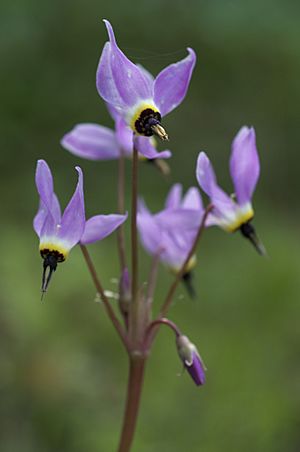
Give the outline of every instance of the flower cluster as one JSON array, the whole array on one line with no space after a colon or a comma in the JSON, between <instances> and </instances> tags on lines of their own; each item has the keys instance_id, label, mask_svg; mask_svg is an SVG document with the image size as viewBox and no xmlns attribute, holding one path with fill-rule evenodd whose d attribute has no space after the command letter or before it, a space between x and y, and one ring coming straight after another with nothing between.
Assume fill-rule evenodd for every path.
<instances>
[{"instance_id":1,"label":"flower cluster","mask_svg":"<svg viewBox=\"0 0 300 452\"><path fill-rule=\"evenodd\" d=\"M105 305L106 309L130 356L147 356L153 342L157 328L163 324L168 325L175 331L178 355L196 385L203 385L205 381L205 367L196 346L165 316L172 302L177 285L182 281L186 284L190 295L195 296L195 292L191 284L191 271L196 267L196 246L205 228L216 225L228 232L240 231L255 247L260 254L264 254L264 249L256 234L252 223L254 215L252 196L259 177L260 167L254 128L242 127L233 141L230 162L230 172L235 192L230 196L219 186L211 163L204 151L199 153L196 168L196 177L201 189L209 198L209 204L205 208L198 187L190 187L184 196L181 184L174 184L169 191L163 209L153 215L142 198L137 199L137 174L139 160L169 159L172 153L167 149L161 152L157 152L155 139L168 140L168 135L162 124L162 118L176 108L185 98L196 62L195 52L189 47L185 58L164 68L155 78L144 68L130 61L118 46L111 24L105 19L109 40L104 46L96 73L96 87L114 122L114 131L97 123L79 123L61 139L62 146L76 156L92 160L121 160L126 157L132 161L133 168L132 185L131 242L131 271L127 270L126 243L123 227L126 218L122 166L119 166L118 187L119 205L117 214L97 215L85 220L82 170L77 165L78 181L74 194L62 215L57 196L54 191L52 174L45 160L38 160L36 172L36 185L40 200L39 210L34 219L34 228L40 240L39 248L43 263L42 292L46 291L52 275L58 264L66 259L70 251L76 244L80 244L97 289ZM119 227L118 242L121 270L118 299L120 312L124 321L122 325L111 305L97 275L85 246L103 239ZM151 320L152 308L159 261L170 269L175 278L156 319ZM137 230L144 248L152 257L152 265L148 283L139 286L138 273Z\"/></svg>"}]
</instances>

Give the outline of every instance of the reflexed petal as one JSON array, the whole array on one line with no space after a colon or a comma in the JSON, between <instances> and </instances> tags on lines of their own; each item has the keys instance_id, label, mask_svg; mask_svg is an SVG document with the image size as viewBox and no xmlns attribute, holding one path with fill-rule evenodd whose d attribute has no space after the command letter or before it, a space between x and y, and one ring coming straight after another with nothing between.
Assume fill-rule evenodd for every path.
<instances>
[{"instance_id":1,"label":"reflexed petal","mask_svg":"<svg viewBox=\"0 0 300 452\"><path fill-rule=\"evenodd\" d=\"M137 66L141 71L146 79L148 79L148 81L149 85L153 85L154 83L154 78L152 74L145 68L140 64L137 64Z\"/></svg>"},{"instance_id":2,"label":"reflexed petal","mask_svg":"<svg viewBox=\"0 0 300 452\"><path fill-rule=\"evenodd\" d=\"M42 200L40 198L40 202L38 211L35 217L34 216L33 225L34 229L38 236L40 236L43 227L46 219L49 213L48 209ZM54 219L52 214L49 215L53 217L53 222L57 224L60 222L60 217L61 215L59 202L55 194L53 194L51 211L55 212L57 213L53 216L55 217ZM52 224L52 219L51 222Z\"/></svg>"},{"instance_id":3,"label":"reflexed petal","mask_svg":"<svg viewBox=\"0 0 300 452\"><path fill-rule=\"evenodd\" d=\"M144 247L151 255L155 254L160 251L162 244L161 232L159 227L156 223L154 218L147 209L145 205L140 202L139 205L139 209L137 217L137 225L139 232L141 241Z\"/></svg>"},{"instance_id":4,"label":"reflexed petal","mask_svg":"<svg viewBox=\"0 0 300 452\"><path fill-rule=\"evenodd\" d=\"M70 248L77 244L81 238L83 234L85 226L85 210L84 206L83 185L83 178L82 171L80 167L76 167L78 174L78 181L77 186L73 195L70 201L65 210L61 221L61 225L58 232L57 236L62 239L68 242Z\"/></svg>"},{"instance_id":5,"label":"reflexed petal","mask_svg":"<svg viewBox=\"0 0 300 452\"><path fill-rule=\"evenodd\" d=\"M165 208L168 209L172 209L179 208L180 206L182 194L182 185L178 183L172 186L167 196L165 204Z\"/></svg>"},{"instance_id":6,"label":"reflexed petal","mask_svg":"<svg viewBox=\"0 0 300 452\"><path fill-rule=\"evenodd\" d=\"M95 242L103 239L109 235L123 223L127 219L127 215L110 214L112 215L98 215L91 218L86 222L84 232L80 240L81 244L87 244Z\"/></svg>"},{"instance_id":7,"label":"reflexed petal","mask_svg":"<svg viewBox=\"0 0 300 452\"><path fill-rule=\"evenodd\" d=\"M124 120L124 119L119 116L116 119L115 125L116 131L116 136L118 143L119 147L121 148L124 153L125 156L131 156L133 151L133 132L129 127Z\"/></svg>"},{"instance_id":8,"label":"reflexed petal","mask_svg":"<svg viewBox=\"0 0 300 452\"><path fill-rule=\"evenodd\" d=\"M155 221L159 224L161 228L167 229L183 233L185 231L191 231L197 229L200 225L201 220L203 215L203 211L198 210L194 209L188 209L178 208L176 209L171 209L163 210L155 215Z\"/></svg>"},{"instance_id":9,"label":"reflexed petal","mask_svg":"<svg viewBox=\"0 0 300 452\"><path fill-rule=\"evenodd\" d=\"M205 153L206 152L200 152L197 160L196 175L199 184L203 191L210 197L212 197L213 187L217 185L215 173L212 166L210 161Z\"/></svg>"},{"instance_id":10,"label":"reflexed petal","mask_svg":"<svg viewBox=\"0 0 300 452\"><path fill-rule=\"evenodd\" d=\"M137 150L143 155L149 159L157 159L155 158L165 159L170 158L172 154L170 150L165 150L161 152L157 152L155 148L152 144L151 142L151 138L147 137L139 136L135 136L134 139L134 146L135 144Z\"/></svg>"},{"instance_id":11,"label":"reflexed petal","mask_svg":"<svg viewBox=\"0 0 300 452\"><path fill-rule=\"evenodd\" d=\"M118 108L114 107L112 104L106 103L106 106L110 115L114 120L115 122L120 116L120 114Z\"/></svg>"},{"instance_id":12,"label":"reflexed petal","mask_svg":"<svg viewBox=\"0 0 300 452\"><path fill-rule=\"evenodd\" d=\"M36 177L35 175L36 186L41 200L44 206L53 217L56 222L60 222L60 207L56 197L54 193L53 180L51 172L49 167L47 163L43 160L38 160L36 170Z\"/></svg>"},{"instance_id":13,"label":"reflexed petal","mask_svg":"<svg viewBox=\"0 0 300 452\"><path fill-rule=\"evenodd\" d=\"M245 126L240 129L240 130L233 141L232 146L232 151L230 161L230 171L233 182L238 203L242 205L250 201L258 179L260 170L259 158L257 152L255 134L254 128L249 128Z\"/></svg>"},{"instance_id":14,"label":"reflexed petal","mask_svg":"<svg viewBox=\"0 0 300 452\"><path fill-rule=\"evenodd\" d=\"M158 107L162 116L164 116L177 107L183 100L186 94L196 60L195 52L192 49L188 48L189 55L181 61L170 65L159 73L154 82L154 102Z\"/></svg>"},{"instance_id":15,"label":"reflexed petal","mask_svg":"<svg viewBox=\"0 0 300 452\"><path fill-rule=\"evenodd\" d=\"M104 47L102 52L97 70L96 77L96 85L99 95L108 103L112 105L117 108L119 112L121 112L128 107L120 95L114 79L112 74L111 63L110 65L111 55L112 51L110 42L107 42Z\"/></svg>"},{"instance_id":16,"label":"reflexed petal","mask_svg":"<svg viewBox=\"0 0 300 452\"><path fill-rule=\"evenodd\" d=\"M38 234L40 238L40 242L44 241L52 240L52 238L56 236L58 229L58 224L54 219L50 212L48 210L48 213L40 230L40 233Z\"/></svg>"},{"instance_id":17,"label":"reflexed petal","mask_svg":"<svg viewBox=\"0 0 300 452\"><path fill-rule=\"evenodd\" d=\"M127 58L117 45L111 24L106 20L104 20L109 36L109 42L105 44L100 60L97 72L96 79L97 88L100 95L106 102L118 107L130 107L136 104L139 100L152 98L152 92L153 88L148 77L145 76L142 70Z\"/></svg>"},{"instance_id":18,"label":"reflexed petal","mask_svg":"<svg viewBox=\"0 0 300 452\"><path fill-rule=\"evenodd\" d=\"M187 192L182 201L182 207L185 209L193 209L198 210L202 212L204 210L201 196L198 189L195 187L191 187Z\"/></svg>"},{"instance_id":19,"label":"reflexed petal","mask_svg":"<svg viewBox=\"0 0 300 452\"><path fill-rule=\"evenodd\" d=\"M70 132L65 135L61 141L61 145L72 153L83 158L94 160L107 160L120 158L119 148L115 134L111 129L95 124L77 124Z\"/></svg>"},{"instance_id":20,"label":"reflexed petal","mask_svg":"<svg viewBox=\"0 0 300 452\"><path fill-rule=\"evenodd\" d=\"M221 216L227 216L236 211L236 205L230 197L218 186L215 174L212 166L208 158L204 152L201 152L198 157L197 163L196 174L197 179L199 184L202 189L209 197L215 208L216 213Z\"/></svg>"}]
</instances>

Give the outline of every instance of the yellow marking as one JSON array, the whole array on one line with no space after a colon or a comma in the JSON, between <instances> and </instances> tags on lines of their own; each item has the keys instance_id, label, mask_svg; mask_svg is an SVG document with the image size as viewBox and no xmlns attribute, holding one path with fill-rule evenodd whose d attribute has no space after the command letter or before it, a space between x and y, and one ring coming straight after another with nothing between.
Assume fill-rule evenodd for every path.
<instances>
[{"instance_id":1,"label":"yellow marking","mask_svg":"<svg viewBox=\"0 0 300 452\"><path fill-rule=\"evenodd\" d=\"M197 262L197 258L195 254L190 258L190 259L188 262L187 267L186 265L185 273L188 273L196 266ZM171 272L176 274L181 270L182 266L182 264L180 267L170 267Z\"/></svg>"},{"instance_id":2,"label":"yellow marking","mask_svg":"<svg viewBox=\"0 0 300 452\"><path fill-rule=\"evenodd\" d=\"M141 103L137 108L133 114L130 121L130 126L132 130L136 133L140 135L136 130L135 127L135 123L139 118L141 114L144 110L149 109L153 110L155 112L160 113L158 109L152 104L146 103Z\"/></svg>"},{"instance_id":3,"label":"yellow marking","mask_svg":"<svg viewBox=\"0 0 300 452\"><path fill-rule=\"evenodd\" d=\"M40 244L39 247L40 252L42 252L47 249L47 250L51 251L49 252L55 251L63 255L63 256L65 260L68 256L69 252L70 251L65 248L64 247L51 242L44 242Z\"/></svg>"},{"instance_id":4,"label":"yellow marking","mask_svg":"<svg viewBox=\"0 0 300 452\"><path fill-rule=\"evenodd\" d=\"M222 227L228 232L234 232L241 227L241 225L250 221L254 216L254 211L251 206L247 212L239 212L236 217L235 220L231 224L225 225Z\"/></svg>"}]
</instances>

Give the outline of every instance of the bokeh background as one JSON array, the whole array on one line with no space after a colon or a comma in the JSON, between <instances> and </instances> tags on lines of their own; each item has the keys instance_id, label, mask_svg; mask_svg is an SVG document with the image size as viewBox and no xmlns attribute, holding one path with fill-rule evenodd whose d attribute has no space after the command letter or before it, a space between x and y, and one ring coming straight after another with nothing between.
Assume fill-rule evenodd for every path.
<instances>
[{"instance_id":1,"label":"bokeh background","mask_svg":"<svg viewBox=\"0 0 300 452\"><path fill-rule=\"evenodd\" d=\"M76 184L75 164L80 164L84 170L87 215L116 212L116 162L90 162L81 160L61 149L59 140L75 123L89 121L114 126L95 88L95 72L100 54L107 37L101 18L110 18L121 47L131 59L142 64L154 73L183 57L187 46L196 49L198 61L186 101L165 120L173 152L171 177L166 180L150 165L141 164L140 190L152 210L159 210L172 183L179 180L186 189L195 183L195 163L199 150L207 150L216 168L221 183L231 191L228 167L231 139L243 124L255 125L262 170L254 201L256 213L255 226L268 251L269 259L260 258L239 234L229 235L217 229L209 230L200 245L195 280L198 296L195 301L189 300L181 286L169 315L198 346L208 368L206 386L197 389L186 374L178 378L181 368L170 330L161 331L148 364L140 416L133 452L167 451L212 452L226 451L295 452L300 450L300 403L299 318L300 312L299 117L300 91L299 2L292 0L239 1L215 0L112 1L80 0L66 1L2 0L0 17L1 91L0 115L1 133L0 386L0 452L75 452L116 450L121 423L127 374L126 358L100 304L95 301L95 292L78 247L74 249L68 262L59 267L44 301L40 303L41 261L38 251L38 242L31 225L38 201L34 183L35 164L38 158L46 158L54 173L56 190L65 205ZM116 258L116 236L90 247L106 289L115 290L119 267ZM156 301L158 307L173 277L161 266ZM141 250L144 279L150 266L149 257ZM130 170L128 161L127 178L129 184ZM129 209L129 185L126 194Z\"/></svg>"}]
</instances>

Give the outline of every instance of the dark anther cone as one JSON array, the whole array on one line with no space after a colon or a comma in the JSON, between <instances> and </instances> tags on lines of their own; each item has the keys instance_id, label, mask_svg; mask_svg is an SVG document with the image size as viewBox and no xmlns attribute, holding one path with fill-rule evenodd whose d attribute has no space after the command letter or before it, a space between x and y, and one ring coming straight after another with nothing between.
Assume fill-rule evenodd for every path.
<instances>
[{"instance_id":1,"label":"dark anther cone","mask_svg":"<svg viewBox=\"0 0 300 452\"><path fill-rule=\"evenodd\" d=\"M193 273L190 271L189 271L182 276L182 281L190 297L190 298L195 299L197 294L193 285Z\"/></svg>"},{"instance_id":2,"label":"dark anther cone","mask_svg":"<svg viewBox=\"0 0 300 452\"><path fill-rule=\"evenodd\" d=\"M266 256L266 251L264 246L256 234L254 227L248 222L249 223L244 223L240 228L242 235L250 241L258 253L263 256Z\"/></svg>"},{"instance_id":3,"label":"dark anther cone","mask_svg":"<svg viewBox=\"0 0 300 452\"><path fill-rule=\"evenodd\" d=\"M44 258L43 265L42 286L42 299L44 294L47 290L49 284L53 273L56 269L58 260L57 259L53 254L50 254L45 257ZM47 271L48 268L48 273Z\"/></svg>"}]
</instances>

